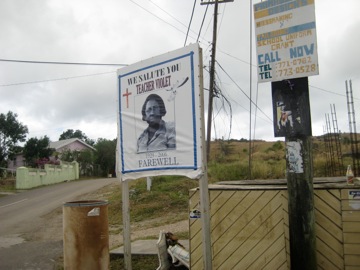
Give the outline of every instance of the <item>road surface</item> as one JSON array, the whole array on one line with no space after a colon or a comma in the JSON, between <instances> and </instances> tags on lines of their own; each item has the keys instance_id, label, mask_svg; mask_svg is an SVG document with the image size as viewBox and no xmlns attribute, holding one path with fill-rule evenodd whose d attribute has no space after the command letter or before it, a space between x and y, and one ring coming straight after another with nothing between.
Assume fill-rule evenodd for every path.
<instances>
[{"instance_id":1,"label":"road surface","mask_svg":"<svg viewBox=\"0 0 360 270\"><path fill-rule=\"evenodd\" d=\"M26 239L31 232L37 232L40 234L42 230L47 230L51 229L51 223L46 224L47 219L43 217L56 210L61 212L63 203L76 200L82 195L95 191L107 185L117 182L117 178L103 178L103 179L72 181L38 188L6 196L0 198L0 269L32 270L39 269L44 270L49 269L53 269L56 262L63 253L62 239L52 239L51 234L47 240L41 239ZM62 224L55 224L53 234L60 235L62 228ZM58 218L58 223L61 223L62 220Z\"/></svg>"}]
</instances>

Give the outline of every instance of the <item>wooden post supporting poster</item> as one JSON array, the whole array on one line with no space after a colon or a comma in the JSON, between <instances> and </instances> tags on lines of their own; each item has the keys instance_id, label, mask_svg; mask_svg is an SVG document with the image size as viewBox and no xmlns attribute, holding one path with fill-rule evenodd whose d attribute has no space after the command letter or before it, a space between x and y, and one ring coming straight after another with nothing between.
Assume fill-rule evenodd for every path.
<instances>
[{"instance_id":1,"label":"wooden post supporting poster","mask_svg":"<svg viewBox=\"0 0 360 270\"><path fill-rule=\"evenodd\" d=\"M209 198L208 187L208 183L207 174L204 174L199 181L200 202L201 212L202 232L202 236L203 244L202 242L203 252L203 257L204 269L212 270L212 256L211 241L210 218Z\"/></svg>"},{"instance_id":2,"label":"wooden post supporting poster","mask_svg":"<svg viewBox=\"0 0 360 270\"><path fill-rule=\"evenodd\" d=\"M313 182L312 153L311 140L311 128L310 109L308 87L308 77L272 82L273 109L274 125L274 133L275 137L285 136L286 142L286 158L288 199L290 250L291 270L307 269L308 270L317 269L316 254L316 243L314 205Z\"/></svg>"},{"instance_id":3,"label":"wooden post supporting poster","mask_svg":"<svg viewBox=\"0 0 360 270\"><path fill-rule=\"evenodd\" d=\"M123 231L124 253L124 259L125 269L128 270L132 270L131 257L131 239L130 218L130 214L129 193L129 181L121 181L122 185L122 209L123 227Z\"/></svg>"}]
</instances>

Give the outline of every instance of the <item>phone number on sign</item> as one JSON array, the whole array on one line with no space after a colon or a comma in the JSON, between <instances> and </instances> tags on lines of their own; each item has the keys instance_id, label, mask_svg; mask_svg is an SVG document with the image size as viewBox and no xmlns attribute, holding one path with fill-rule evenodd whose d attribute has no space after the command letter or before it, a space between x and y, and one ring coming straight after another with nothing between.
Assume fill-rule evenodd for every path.
<instances>
[{"instance_id":1,"label":"phone number on sign","mask_svg":"<svg viewBox=\"0 0 360 270\"><path fill-rule=\"evenodd\" d=\"M277 69L276 72L276 76L278 77L289 76L306 73L311 73L316 71L316 65L314 64L310 64L312 65L305 65L296 67L292 67L283 69Z\"/></svg>"},{"instance_id":2,"label":"phone number on sign","mask_svg":"<svg viewBox=\"0 0 360 270\"><path fill-rule=\"evenodd\" d=\"M311 57L302 57L304 58L299 58L291 60L283 61L276 63L276 76L278 77L289 76L307 73L312 73L316 71L316 66L315 64L311 64Z\"/></svg>"}]
</instances>

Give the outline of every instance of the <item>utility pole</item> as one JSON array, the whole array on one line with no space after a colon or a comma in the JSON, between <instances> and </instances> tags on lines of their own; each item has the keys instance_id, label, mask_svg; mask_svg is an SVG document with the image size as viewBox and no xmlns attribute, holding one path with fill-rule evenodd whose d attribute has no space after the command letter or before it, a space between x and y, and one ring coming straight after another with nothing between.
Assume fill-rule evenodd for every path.
<instances>
[{"instance_id":1,"label":"utility pole","mask_svg":"<svg viewBox=\"0 0 360 270\"><path fill-rule=\"evenodd\" d=\"M207 157L207 161L209 161L210 155L211 130L212 120L213 105L215 78L215 66L216 52L217 30L217 25L218 5L219 3L232 2L234 1L232 0L217 0L213 1L206 1L208 2L202 1L200 5L204 5L215 4L214 11L213 33L212 50L210 68L210 72L209 95L208 113L207 130L207 146L206 151Z\"/></svg>"}]
</instances>

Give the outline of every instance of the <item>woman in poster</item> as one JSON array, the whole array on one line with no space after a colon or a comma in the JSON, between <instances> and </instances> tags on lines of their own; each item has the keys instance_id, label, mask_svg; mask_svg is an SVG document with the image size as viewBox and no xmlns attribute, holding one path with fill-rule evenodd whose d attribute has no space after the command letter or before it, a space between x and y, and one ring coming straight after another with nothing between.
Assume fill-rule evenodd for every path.
<instances>
[{"instance_id":1,"label":"woman in poster","mask_svg":"<svg viewBox=\"0 0 360 270\"><path fill-rule=\"evenodd\" d=\"M154 151L158 151L172 149L176 149L176 139L175 126L174 122L166 122L161 118L166 115L166 110L165 105L163 99L159 95L155 94L150 94L146 99L142 107L142 120L147 122L148 126L139 137L137 143L137 151L138 153Z\"/></svg>"}]
</instances>

